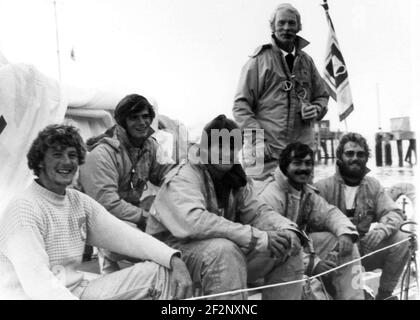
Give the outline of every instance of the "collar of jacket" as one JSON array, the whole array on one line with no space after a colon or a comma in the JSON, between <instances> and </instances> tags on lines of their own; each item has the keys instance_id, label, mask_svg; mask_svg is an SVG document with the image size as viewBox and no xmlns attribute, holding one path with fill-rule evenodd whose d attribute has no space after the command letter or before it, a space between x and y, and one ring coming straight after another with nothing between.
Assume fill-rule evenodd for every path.
<instances>
[{"instance_id":1,"label":"collar of jacket","mask_svg":"<svg viewBox=\"0 0 420 320\"><path fill-rule=\"evenodd\" d=\"M344 185L345 183L343 178L339 170L338 164L337 166L336 164L334 177L337 182ZM359 185L365 185L366 183L366 175L371 171L367 166L363 177Z\"/></svg>"},{"instance_id":2,"label":"collar of jacket","mask_svg":"<svg viewBox=\"0 0 420 320\"><path fill-rule=\"evenodd\" d=\"M310 42L303 38L299 36L296 36L295 46L296 48L296 52L295 56L296 56L300 53L301 49L302 49L310 44ZM272 35L271 39L271 43L274 50L280 53L281 53L281 49L278 47L274 37L274 35Z\"/></svg>"}]
</instances>

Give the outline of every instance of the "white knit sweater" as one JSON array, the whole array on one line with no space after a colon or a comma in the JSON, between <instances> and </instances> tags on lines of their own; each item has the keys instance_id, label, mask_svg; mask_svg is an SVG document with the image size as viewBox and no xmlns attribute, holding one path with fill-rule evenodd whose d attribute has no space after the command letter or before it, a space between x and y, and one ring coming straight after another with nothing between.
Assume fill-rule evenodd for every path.
<instances>
[{"instance_id":1,"label":"white knit sweater","mask_svg":"<svg viewBox=\"0 0 420 320\"><path fill-rule=\"evenodd\" d=\"M110 214L97 202L84 194L72 189L67 189L65 195L59 195L44 188L34 181L23 193L10 202L0 222L0 299L78 299L72 292L83 279L83 274L77 271L81 263L84 248L86 241L91 245L108 249L112 251L136 258L154 261L166 267L170 268L170 260L175 251L156 239L128 225Z\"/></svg>"}]
</instances>

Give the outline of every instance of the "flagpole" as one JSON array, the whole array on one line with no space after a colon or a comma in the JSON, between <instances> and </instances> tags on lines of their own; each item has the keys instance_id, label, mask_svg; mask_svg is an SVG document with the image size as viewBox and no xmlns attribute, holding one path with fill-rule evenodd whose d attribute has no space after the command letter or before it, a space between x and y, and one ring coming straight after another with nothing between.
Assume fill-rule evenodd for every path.
<instances>
[{"instance_id":1,"label":"flagpole","mask_svg":"<svg viewBox=\"0 0 420 320\"><path fill-rule=\"evenodd\" d=\"M336 101L338 106L339 120L341 121L345 120L354 109L351 93L347 70L343 55L342 55L331 17L329 13L329 7L327 0L323 0L322 6L325 12L329 29L329 33L327 45L327 51L323 75L330 96ZM346 132L347 130L347 123L345 122Z\"/></svg>"},{"instance_id":2,"label":"flagpole","mask_svg":"<svg viewBox=\"0 0 420 320\"><path fill-rule=\"evenodd\" d=\"M62 78L61 75L61 63L60 54L59 39L58 22L57 13L56 0L53 1L54 9L55 22L56 32L56 42L57 54L58 72L59 82L61 83Z\"/></svg>"}]
</instances>

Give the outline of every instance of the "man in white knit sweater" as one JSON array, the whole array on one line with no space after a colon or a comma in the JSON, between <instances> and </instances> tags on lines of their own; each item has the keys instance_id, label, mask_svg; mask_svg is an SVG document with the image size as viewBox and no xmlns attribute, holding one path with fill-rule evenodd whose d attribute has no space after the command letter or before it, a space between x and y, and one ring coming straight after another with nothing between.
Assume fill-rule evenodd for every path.
<instances>
[{"instance_id":1,"label":"man in white knit sweater","mask_svg":"<svg viewBox=\"0 0 420 320\"><path fill-rule=\"evenodd\" d=\"M135 228L129 226L109 213L97 202L84 194L72 189L65 189L70 185L79 166L83 163L86 153L82 139L74 127L61 125L51 125L41 131L28 152L28 165L34 172L37 177L28 188L12 200L5 211L0 222L0 299L180 299L192 296L192 282L185 264L179 257L180 253L154 238ZM91 281L84 279L83 274L77 271L81 263L84 248L86 242L94 246L105 248L124 255L143 260L131 267Z\"/></svg>"}]
</instances>

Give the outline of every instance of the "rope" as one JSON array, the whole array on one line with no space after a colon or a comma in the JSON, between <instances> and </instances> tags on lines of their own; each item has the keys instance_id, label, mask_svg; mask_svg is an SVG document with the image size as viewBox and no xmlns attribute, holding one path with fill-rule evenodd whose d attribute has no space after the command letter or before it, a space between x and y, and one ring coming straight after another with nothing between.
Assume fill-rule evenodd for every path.
<instances>
[{"instance_id":1,"label":"rope","mask_svg":"<svg viewBox=\"0 0 420 320\"><path fill-rule=\"evenodd\" d=\"M286 282L279 283L261 286L260 287L241 289L220 293L194 297L185 300L196 300L212 298L218 297L226 295L230 295L259 290L270 288L283 286L292 284L301 283L317 278L337 270L358 261L360 261L365 258L375 254L406 242L411 240L408 238L405 239L385 247L369 253L361 257L357 258L353 260L340 265L334 268L308 278Z\"/></svg>"}]
</instances>

